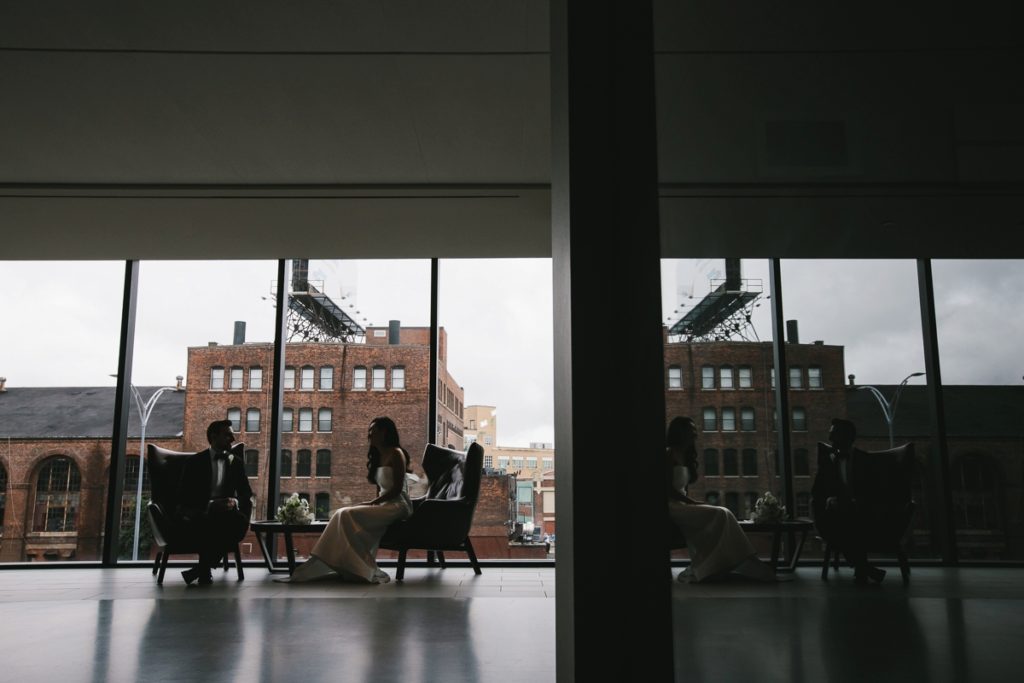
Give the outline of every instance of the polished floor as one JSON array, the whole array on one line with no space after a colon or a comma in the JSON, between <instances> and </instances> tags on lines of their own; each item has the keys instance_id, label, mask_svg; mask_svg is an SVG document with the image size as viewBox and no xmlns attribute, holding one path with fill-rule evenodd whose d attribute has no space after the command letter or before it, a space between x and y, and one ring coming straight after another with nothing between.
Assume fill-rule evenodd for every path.
<instances>
[{"instance_id":1,"label":"polished floor","mask_svg":"<svg viewBox=\"0 0 1024 683\"><path fill-rule=\"evenodd\" d=\"M479 578L463 568L409 570L405 582L372 587L329 582L292 586L273 582L261 569L252 566L242 584L221 572L209 588L185 587L175 571L159 589L146 569L0 570L0 674L3 680L71 681L424 681L541 682L554 680L554 569L488 568ZM793 583L759 584L734 579L707 585L672 585L677 681L900 681L1002 681L1016 679L1024 668L1024 569L916 569L909 590L892 575L881 587L856 587L848 573L825 585L812 568L803 568Z\"/></svg>"}]
</instances>

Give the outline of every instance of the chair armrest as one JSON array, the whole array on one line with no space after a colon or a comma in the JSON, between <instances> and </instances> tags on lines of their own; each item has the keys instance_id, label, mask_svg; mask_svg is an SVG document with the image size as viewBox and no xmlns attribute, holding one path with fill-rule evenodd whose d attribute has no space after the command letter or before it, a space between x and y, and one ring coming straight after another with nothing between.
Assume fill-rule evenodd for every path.
<instances>
[{"instance_id":1,"label":"chair armrest","mask_svg":"<svg viewBox=\"0 0 1024 683\"><path fill-rule=\"evenodd\" d=\"M168 538L171 533L171 521L169 517L158 503L150 501L147 507L152 532L155 540L159 547L163 547L168 545Z\"/></svg>"},{"instance_id":2,"label":"chair armrest","mask_svg":"<svg viewBox=\"0 0 1024 683\"><path fill-rule=\"evenodd\" d=\"M456 546L462 543L468 535L471 524L472 508L464 498L447 500L429 499L420 502L412 516L406 520L392 525L381 542L381 547L389 547L395 545L430 549Z\"/></svg>"}]
</instances>

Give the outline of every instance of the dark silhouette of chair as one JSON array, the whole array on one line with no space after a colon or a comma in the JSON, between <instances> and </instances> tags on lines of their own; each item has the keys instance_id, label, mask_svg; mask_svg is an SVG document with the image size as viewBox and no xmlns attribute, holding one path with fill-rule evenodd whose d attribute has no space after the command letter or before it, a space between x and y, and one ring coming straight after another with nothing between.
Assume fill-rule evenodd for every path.
<instances>
[{"instance_id":1,"label":"dark silhouette of chair","mask_svg":"<svg viewBox=\"0 0 1024 683\"><path fill-rule=\"evenodd\" d=\"M891 449L879 451L860 451L857 465L868 469L857 477L860 487L856 492L856 513L866 526L865 535L867 553L896 555L904 585L909 585L910 569L907 556L903 546L903 540L910 526L916 504L912 498L912 476L915 459L913 442ZM822 562L822 579L827 581L830 560L834 571L838 572L842 548L834 547L833 543L826 539ZM819 464L825 458L829 458L832 448L830 444L819 442L818 447Z\"/></svg>"},{"instance_id":2,"label":"dark silhouette of chair","mask_svg":"<svg viewBox=\"0 0 1024 683\"><path fill-rule=\"evenodd\" d=\"M482 573L469 536L475 509L479 497L484 449L478 443L472 443L466 453L430 444L426 446L421 463L429 482L428 491L425 496L413 500L414 513L411 517L390 526L380 542L380 548L399 551L396 580L403 580L407 554L410 549L427 550L428 564L433 564L434 555L443 569L445 565L444 551L462 551L466 553L477 575Z\"/></svg>"},{"instance_id":3,"label":"dark silhouette of chair","mask_svg":"<svg viewBox=\"0 0 1024 683\"><path fill-rule=\"evenodd\" d=\"M151 572L158 576L157 583L162 584L170 554L197 554L199 550L198 542L188 534L187 530L174 522L173 514L178 504L177 493L183 467L186 460L195 454L172 451L149 444L147 448L147 465L149 469L152 497L147 509L155 543L159 549ZM224 551L224 570L229 570L228 554L234 552L238 580L244 580L239 544L230 544ZM244 443L235 443L230 451L238 458L244 457Z\"/></svg>"}]
</instances>

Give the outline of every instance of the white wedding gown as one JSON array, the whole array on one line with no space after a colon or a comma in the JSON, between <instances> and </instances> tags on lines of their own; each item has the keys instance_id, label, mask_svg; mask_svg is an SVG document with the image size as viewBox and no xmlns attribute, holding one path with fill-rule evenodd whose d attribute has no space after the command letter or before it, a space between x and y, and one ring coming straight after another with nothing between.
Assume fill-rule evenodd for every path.
<instances>
[{"instance_id":1,"label":"white wedding gown","mask_svg":"<svg viewBox=\"0 0 1024 683\"><path fill-rule=\"evenodd\" d=\"M334 512L326 528L312 550L310 560L298 567L290 578L290 582L309 581L334 575L344 579L376 584L390 582L390 576L379 568L375 560L379 543L389 525L412 515L412 507L408 491L410 478L415 479L415 475L407 474L404 478L401 494L390 501L375 505L360 505L342 508ZM392 467L378 467L375 476L379 491L387 490L391 487Z\"/></svg>"},{"instance_id":2,"label":"white wedding gown","mask_svg":"<svg viewBox=\"0 0 1024 683\"><path fill-rule=\"evenodd\" d=\"M756 559L755 550L731 511L727 508L703 504L689 504L676 500L669 500L669 512L672 522L678 526L686 538L691 564L679 577L680 581L698 582L710 577L734 571L759 579L770 579L774 573L770 568ZM685 495L690 478L687 468L676 465L673 469L673 487Z\"/></svg>"}]
</instances>

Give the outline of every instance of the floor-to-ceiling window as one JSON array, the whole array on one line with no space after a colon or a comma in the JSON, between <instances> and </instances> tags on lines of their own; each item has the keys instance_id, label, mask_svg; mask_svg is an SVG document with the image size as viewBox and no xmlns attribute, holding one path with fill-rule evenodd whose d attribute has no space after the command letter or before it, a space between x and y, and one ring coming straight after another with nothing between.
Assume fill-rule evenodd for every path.
<instances>
[{"instance_id":1,"label":"floor-to-ceiling window","mask_svg":"<svg viewBox=\"0 0 1024 683\"><path fill-rule=\"evenodd\" d=\"M4 331L0 349L0 508L3 530L0 540L0 562L29 562L100 560L115 397L113 373L117 372L119 335L124 274L124 262L5 262L0 270L0 315Z\"/></svg>"}]
</instances>

